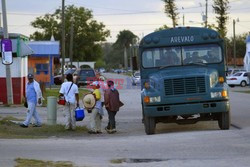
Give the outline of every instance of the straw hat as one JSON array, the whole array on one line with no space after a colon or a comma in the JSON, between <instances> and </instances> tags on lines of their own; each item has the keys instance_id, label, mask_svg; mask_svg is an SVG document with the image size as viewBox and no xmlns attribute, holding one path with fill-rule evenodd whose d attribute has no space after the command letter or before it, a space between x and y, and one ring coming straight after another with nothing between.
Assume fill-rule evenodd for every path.
<instances>
[{"instance_id":1,"label":"straw hat","mask_svg":"<svg viewBox=\"0 0 250 167\"><path fill-rule=\"evenodd\" d=\"M84 96L83 99L83 104L86 109L90 109L94 108L96 102L95 98L93 94L88 94Z\"/></svg>"},{"instance_id":2,"label":"straw hat","mask_svg":"<svg viewBox=\"0 0 250 167\"><path fill-rule=\"evenodd\" d=\"M105 81L105 77L104 76L100 76L99 79L99 80L104 81Z\"/></svg>"}]
</instances>

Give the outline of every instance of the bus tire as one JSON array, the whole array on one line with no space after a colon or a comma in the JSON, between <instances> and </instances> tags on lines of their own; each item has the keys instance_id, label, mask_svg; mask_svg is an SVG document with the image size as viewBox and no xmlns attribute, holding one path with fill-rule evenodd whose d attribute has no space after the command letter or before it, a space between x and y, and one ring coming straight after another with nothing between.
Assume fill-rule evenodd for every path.
<instances>
[{"instance_id":1,"label":"bus tire","mask_svg":"<svg viewBox=\"0 0 250 167\"><path fill-rule=\"evenodd\" d=\"M218 124L221 130L228 130L230 127L230 111L226 112L219 113L219 115Z\"/></svg>"},{"instance_id":2,"label":"bus tire","mask_svg":"<svg viewBox=\"0 0 250 167\"><path fill-rule=\"evenodd\" d=\"M149 135L155 134L156 123L155 122L155 118L151 117L144 116L144 125L146 134Z\"/></svg>"}]
</instances>

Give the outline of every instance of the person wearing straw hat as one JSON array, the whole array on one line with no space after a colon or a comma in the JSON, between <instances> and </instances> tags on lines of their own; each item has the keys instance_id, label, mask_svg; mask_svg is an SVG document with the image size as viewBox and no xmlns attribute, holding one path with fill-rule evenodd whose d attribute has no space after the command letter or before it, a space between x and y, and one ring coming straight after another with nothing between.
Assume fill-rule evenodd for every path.
<instances>
[{"instance_id":1,"label":"person wearing straw hat","mask_svg":"<svg viewBox=\"0 0 250 167\"><path fill-rule=\"evenodd\" d=\"M104 102L106 110L107 110L108 114L109 121L107 127L104 129L109 133L115 133L116 131L116 124L115 117L117 113L118 112L120 107L124 105L120 100L119 95L119 93L117 89L115 89L114 84L114 82L110 80L109 82L108 80L108 88L109 89L105 90L104 97Z\"/></svg>"},{"instance_id":2,"label":"person wearing straw hat","mask_svg":"<svg viewBox=\"0 0 250 167\"><path fill-rule=\"evenodd\" d=\"M101 93L99 89L100 87L97 81L96 81L92 83L91 86L94 90L92 94L89 94L84 97L83 101L84 105L87 110L91 110L90 117L90 128L88 132L88 133L93 134L97 134L102 133L101 128L101 120L103 115L104 115L102 107L101 97Z\"/></svg>"},{"instance_id":3,"label":"person wearing straw hat","mask_svg":"<svg viewBox=\"0 0 250 167\"><path fill-rule=\"evenodd\" d=\"M68 130L75 130L76 126L75 114L74 109L77 107L79 107L79 93L77 85L73 83L73 78L72 74L67 74L66 78L67 80L67 82L64 82L61 86L61 88L59 92L61 94L58 96L64 96L66 101L66 103L64 107L65 121L65 129Z\"/></svg>"}]
</instances>

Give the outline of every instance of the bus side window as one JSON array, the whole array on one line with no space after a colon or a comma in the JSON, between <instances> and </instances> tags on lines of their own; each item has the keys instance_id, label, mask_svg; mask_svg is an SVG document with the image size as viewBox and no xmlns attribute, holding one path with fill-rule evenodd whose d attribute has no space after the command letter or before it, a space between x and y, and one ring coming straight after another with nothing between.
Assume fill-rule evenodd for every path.
<instances>
[{"instance_id":1,"label":"bus side window","mask_svg":"<svg viewBox=\"0 0 250 167\"><path fill-rule=\"evenodd\" d=\"M147 68L148 67L153 67L153 64L152 53L150 52L144 56L143 61L143 66ZM150 53L152 54L149 54Z\"/></svg>"}]
</instances>

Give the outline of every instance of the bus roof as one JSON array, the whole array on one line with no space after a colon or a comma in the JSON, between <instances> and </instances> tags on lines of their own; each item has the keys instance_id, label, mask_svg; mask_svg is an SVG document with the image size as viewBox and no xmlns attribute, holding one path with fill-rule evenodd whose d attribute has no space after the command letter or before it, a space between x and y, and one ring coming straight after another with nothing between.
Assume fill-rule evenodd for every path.
<instances>
[{"instance_id":1,"label":"bus roof","mask_svg":"<svg viewBox=\"0 0 250 167\"><path fill-rule=\"evenodd\" d=\"M179 27L177 28L173 28L159 31L151 33L146 36L142 39L140 43L140 47L154 47L169 46L190 45L195 44L214 43L223 41L220 37L218 32L214 30L206 28L196 27Z\"/></svg>"}]
</instances>

